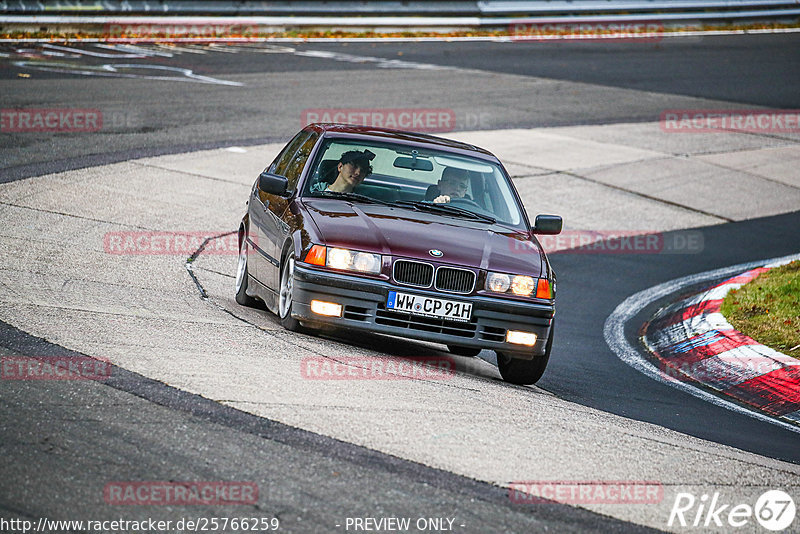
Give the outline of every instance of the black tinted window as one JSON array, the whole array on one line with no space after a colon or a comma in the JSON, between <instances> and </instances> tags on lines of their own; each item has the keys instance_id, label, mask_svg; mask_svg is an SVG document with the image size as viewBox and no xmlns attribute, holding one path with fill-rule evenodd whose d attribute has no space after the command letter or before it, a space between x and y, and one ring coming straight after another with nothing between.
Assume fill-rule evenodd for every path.
<instances>
[{"instance_id":1,"label":"black tinted window","mask_svg":"<svg viewBox=\"0 0 800 534\"><path fill-rule=\"evenodd\" d=\"M289 190L295 189L303 168L318 137L318 133L311 131L302 131L291 141L276 159L270 169L273 173L285 176L289 179Z\"/></svg>"}]
</instances>

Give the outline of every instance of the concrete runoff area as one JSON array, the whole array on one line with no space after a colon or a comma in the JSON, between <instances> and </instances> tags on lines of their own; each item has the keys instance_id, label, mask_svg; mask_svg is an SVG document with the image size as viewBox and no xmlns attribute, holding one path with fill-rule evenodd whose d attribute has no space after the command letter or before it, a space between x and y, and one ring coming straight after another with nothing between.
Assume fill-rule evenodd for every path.
<instances>
[{"instance_id":1,"label":"concrete runoff area","mask_svg":"<svg viewBox=\"0 0 800 534\"><path fill-rule=\"evenodd\" d=\"M682 531L680 525L665 523L679 491L700 495L721 487L728 502L752 504L766 489L800 486L800 466L767 458L568 402L536 387L514 387L500 382L497 368L481 359L454 357L459 371L446 379L384 380L310 380L303 376L304 360L322 358L341 365L351 358L377 359L389 365L398 356L444 356L443 346L365 335L335 338L288 333L264 310L240 307L232 297L237 253L229 236L213 240L192 266L209 299L203 301L186 270L184 248L172 254L140 247L136 252L115 249L110 237L121 233L184 232L207 236L236 231L252 182L283 145L272 144L148 158L0 184L0 209L3 217L0 319L27 332L84 354L105 358L123 368L252 414L504 487L516 481L659 481L664 499L648 504L579 504L585 508L623 520L660 529ZM800 204L800 193L794 173L800 159L800 143L789 136L758 136L744 133L680 134L661 132L658 122L540 129L461 132L444 135L490 149L508 166L531 219L539 212L563 215L566 230L656 232L711 225L794 211ZM756 531L759 525L753 520L742 532ZM696 508L685 517L692 522Z\"/></svg>"},{"instance_id":2,"label":"concrete runoff area","mask_svg":"<svg viewBox=\"0 0 800 534\"><path fill-rule=\"evenodd\" d=\"M558 503L512 503L505 489L267 420L164 385L115 366L106 381L4 381L0 420L7 456L0 479L0 507L4 529L25 530L18 522L29 521L28 532L44 517L39 532L84 531L152 531L149 521L170 523L159 531L176 532L203 530L189 526L187 522L223 525L223 517L245 519L249 524L279 521L280 532L326 533L376 514L376 509L423 527L430 518L459 532L530 532L534 531L644 533L652 530ZM256 503L208 505L122 506L111 504L117 496L110 490L105 499L105 486L122 487L121 481L204 481L211 479L227 481L233 487L258 488ZM72 353L0 322L0 358L14 358L34 353L78 358ZM105 522L103 527L89 526L87 519ZM116 528L111 521L128 522ZM164 500L166 491L154 500Z\"/></svg>"}]
</instances>

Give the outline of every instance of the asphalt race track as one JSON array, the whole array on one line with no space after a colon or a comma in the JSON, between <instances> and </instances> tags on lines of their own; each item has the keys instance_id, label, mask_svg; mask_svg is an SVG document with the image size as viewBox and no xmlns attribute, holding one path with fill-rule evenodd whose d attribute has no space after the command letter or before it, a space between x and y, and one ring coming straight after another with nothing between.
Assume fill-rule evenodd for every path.
<instances>
[{"instance_id":1,"label":"asphalt race track","mask_svg":"<svg viewBox=\"0 0 800 534\"><path fill-rule=\"evenodd\" d=\"M800 497L800 435L793 431L715 406L648 378L622 362L603 340L603 323L625 297L668 280L734 264L798 253L800 214L793 199L800 187L784 184L787 201L779 208L764 210L754 201L751 216L728 216L675 200L658 201L678 214L660 225L665 240L697 226L704 245L694 254L553 254L550 259L558 275L558 335L548 370L535 388L503 385L486 350L479 359L459 361L459 377L452 387L416 388L389 382L350 392L304 392L331 400L318 414L289 395L273 400L262 389L283 393L283 364L295 353L405 355L435 348L376 337L309 337L281 331L269 315L232 304L232 262L213 259L198 262L197 274L211 295L203 302L180 261L151 270L135 264L109 288L140 285L153 299L109 305L90 280L115 278L91 240L79 238L123 222L128 228L169 229L174 220L158 221L167 204L180 206L195 226L233 230L255 173L221 165L228 147L277 147L303 126L304 111L321 109L446 108L454 111L454 132L493 132L624 125L620 132L657 120L664 109L800 109L800 34L665 39L657 42L487 43L326 43L120 48L0 44L0 109L65 108L101 110L103 127L85 132L0 132L0 274L0 355L79 355L110 358L116 364L108 382L1 381L0 386L0 514L3 518L102 519L116 518L278 517L286 532L345 532L347 517L450 518L458 532L588 532L691 531L666 525L674 488L736 492L748 498L775 487ZM665 486L665 499L658 511L511 501L506 486L514 480L554 480L561 472L564 480L641 480L649 472ZM260 498L249 506L185 507L113 507L102 501L106 483L129 480L237 480L257 483ZM187 331L156 343L144 327L119 341L112 326L130 311L157 332ZM167 182L161 175L200 149L210 168ZM625 325L628 341L638 346L638 328L664 303L658 301ZM766 134L752 143L795 149L799 135ZM516 432L540 429L545 450L523 450ZM164 360L139 361L119 355L153 347L163 351ZM472 406L479 424L459 430L456 424ZM199 361L211 366L190 379L179 373ZM600 228L637 228L619 215ZM52 260L68 262L60 289ZM84 311L109 314L95 330ZM102 199L119 195L120 203L92 204L94 187ZM654 198L625 190L631 203ZM209 356L199 355L207 332ZM412 443L423 430L431 441ZM546 210L526 203L530 215ZM509 419L491 417L506 407ZM43 206L25 204L36 194ZM63 290L63 308L53 304Z\"/></svg>"},{"instance_id":2,"label":"asphalt race track","mask_svg":"<svg viewBox=\"0 0 800 534\"><path fill-rule=\"evenodd\" d=\"M785 430L760 423L748 417L730 413L726 414L724 424L719 418L718 409L702 401L687 402L685 395L663 385L640 383L607 348L594 344L586 333L602 330L603 324L619 303L610 294L630 295L660 282L743 262L785 256L796 252L798 237L794 230L800 222L800 214L796 213L712 227L704 229L705 251L689 260L684 256L631 258L620 255L555 254L552 262L556 268L568 303L558 310L569 318L566 337L573 345L565 345L558 371L550 370L538 385L565 398L627 417L648 421L720 443L794 462L800 461L795 445L798 438ZM626 332L628 340L635 343L638 337L638 328L669 298L644 310L629 324ZM597 283L597 273L608 273L609 284ZM604 387L597 388L597 373L602 373Z\"/></svg>"},{"instance_id":3,"label":"asphalt race track","mask_svg":"<svg viewBox=\"0 0 800 534\"><path fill-rule=\"evenodd\" d=\"M302 110L312 108L446 107L455 110L458 130L654 121L663 109L743 107L795 108L800 74L796 34L785 35L667 39L654 43L531 43L309 44L263 45L248 53L212 52L203 48L166 57L130 60L151 65L183 68L222 79L235 72L254 82L238 89L210 84L153 84L138 79L120 80L76 75L63 72L128 60L96 57L61 50L3 46L0 53L10 56L0 64L0 80L4 81L3 105L7 107L69 105L78 108L101 108L109 119L101 132L57 136L26 134L23 138L2 136L3 180L165 152L177 152L241 142L280 141L299 130ZM36 70L30 79L16 78L27 71L11 64L36 58L61 65L58 72ZM446 69L482 69L458 85L447 83L459 72ZM135 75L162 75L174 73L137 71ZM442 67L432 70L414 68L415 64ZM337 53L332 57L318 57L319 52ZM120 51L104 50L110 57ZM60 80L53 94L54 80Z\"/></svg>"}]
</instances>

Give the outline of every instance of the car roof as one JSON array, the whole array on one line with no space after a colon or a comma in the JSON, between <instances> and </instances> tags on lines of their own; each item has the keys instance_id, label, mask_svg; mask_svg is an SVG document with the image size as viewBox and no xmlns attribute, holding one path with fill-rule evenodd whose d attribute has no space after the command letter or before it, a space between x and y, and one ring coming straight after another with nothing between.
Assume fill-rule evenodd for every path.
<instances>
[{"instance_id":1,"label":"car roof","mask_svg":"<svg viewBox=\"0 0 800 534\"><path fill-rule=\"evenodd\" d=\"M426 134L375 127L328 123L313 123L304 128L321 132L327 137L333 137L394 142L421 147L434 148L459 154L476 157L498 163L500 162L492 153L480 147L449 139Z\"/></svg>"}]
</instances>

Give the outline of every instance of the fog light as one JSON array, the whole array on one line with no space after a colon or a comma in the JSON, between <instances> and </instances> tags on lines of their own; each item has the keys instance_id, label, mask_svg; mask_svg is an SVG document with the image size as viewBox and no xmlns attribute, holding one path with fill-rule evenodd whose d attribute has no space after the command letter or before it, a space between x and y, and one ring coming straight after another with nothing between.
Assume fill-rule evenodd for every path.
<instances>
[{"instance_id":1,"label":"fog light","mask_svg":"<svg viewBox=\"0 0 800 534\"><path fill-rule=\"evenodd\" d=\"M316 300L311 300L311 311L317 314L326 316L341 317L342 313L342 306L339 304L328 302Z\"/></svg>"},{"instance_id":2,"label":"fog light","mask_svg":"<svg viewBox=\"0 0 800 534\"><path fill-rule=\"evenodd\" d=\"M523 345L532 346L536 343L537 338L536 334L527 332L519 331L514 331L508 330L506 337L506 342L510 343Z\"/></svg>"}]
</instances>

